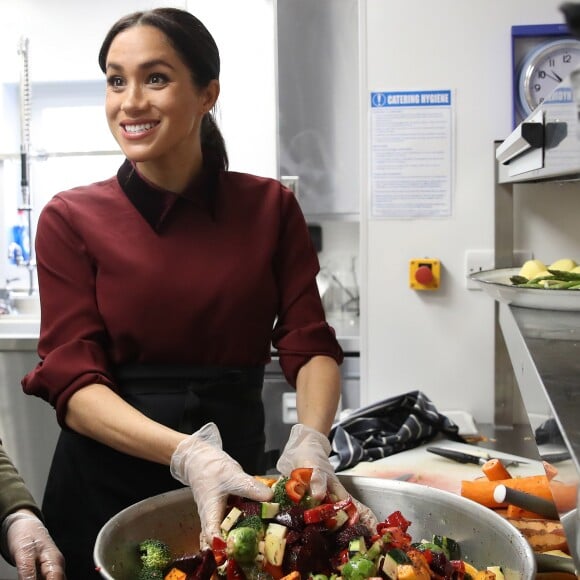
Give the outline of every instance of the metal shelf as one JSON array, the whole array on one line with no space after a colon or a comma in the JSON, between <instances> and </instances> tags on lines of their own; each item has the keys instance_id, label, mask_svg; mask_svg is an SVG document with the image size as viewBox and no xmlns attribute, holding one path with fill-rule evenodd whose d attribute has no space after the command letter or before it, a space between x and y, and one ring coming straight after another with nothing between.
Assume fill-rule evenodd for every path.
<instances>
[{"instance_id":1,"label":"metal shelf","mask_svg":"<svg viewBox=\"0 0 580 580\"><path fill-rule=\"evenodd\" d=\"M543 406L551 437L545 442L539 441L537 429L535 433L539 454L558 448L570 452L570 459L558 465L558 479L579 486L580 479L580 312L541 310L511 306L495 302L495 409L494 420L496 426L509 426L527 419L530 424L534 414ZM494 234L495 268L513 267L514 235L514 187L534 180L533 172L514 178L506 178L504 166L495 162L494 213ZM576 509L567 514L559 513L566 532L571 555L580 570L580 511ZM574 176L562 174L549 176L551 181L566 180ZM501 142L495 142L495 150Z\"/></svg>"},{"instance_id":2,"label":"metal shelf","mask_svg":"<svg viewBox=\"0 0 580 580\"><path fill-rule=\"evenodd\" d=\"M550 428L544 441L538 441L538 449L542 454L547 446L550 452L553 446L570 452L570 459L557 465L559 480L579 488L580 478L580 312L565 312L524 308L501 304L499 308L499 323L524 403L541 399L548 411L547 424ZM571 553L579 570L580 568L580 547L578 543L580 524L580 515L577 509L572 512L559 514L564 525Z\"/></svg>"}]
</instances>

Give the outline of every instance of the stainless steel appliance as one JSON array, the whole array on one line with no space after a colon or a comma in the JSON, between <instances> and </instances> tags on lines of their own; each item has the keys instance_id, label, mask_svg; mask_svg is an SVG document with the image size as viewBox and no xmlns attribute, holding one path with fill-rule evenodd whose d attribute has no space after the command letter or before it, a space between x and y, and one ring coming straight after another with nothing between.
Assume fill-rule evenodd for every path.
<instances>
[{"instance_id":1,"label":"stainless steel appliance","mask_svg":"<svg viewBox=\"0 0 580 580\"><path fill-rule=\"evenodd\" d=\"M265 431L266 439L267 471L273 471L277 460L286 443L292 427L297 421L295 390L287 382L280 367L279 361L275 356L272 361L266 368L262 398L264 403L266 415ZM359 385L360 379L360 360L358 352L347 351L341 368L342 388L342 394L339 412L345 409L357 409L360 405Z\"/></svg>"},{"instance_id":2,"label":"stainless steel appliance","mask_svg":"<svg viewBox=\"0 0 580 580\"><path fill-rule=\"evenodd\" d=\"M307 217L318 216L357 215L359 210L359 30L358 0L276 0L279 143L279 169L282 180L293 188Z\"/></svg>"},{"instance_id":3,"label":"stainless steel appliance","mask_svg":"<svg viewBox=\"0 0 580 580\"><path fill-rule=\"evenodd\" d=\"M537 109L532 112L497 148L496 157L499 163L499 182L507 182L517 180L518 182L531 181L580 179L580 69L576 69L556 87Z\"/></svg>"}]
</instances>

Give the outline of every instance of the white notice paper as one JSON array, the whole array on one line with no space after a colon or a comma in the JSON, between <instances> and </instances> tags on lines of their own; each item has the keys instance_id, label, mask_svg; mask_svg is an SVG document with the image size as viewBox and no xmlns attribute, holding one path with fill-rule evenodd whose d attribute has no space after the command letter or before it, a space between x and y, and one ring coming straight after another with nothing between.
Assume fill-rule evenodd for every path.
<instances>
[{"instance_id":1,"label":"white notice paper","mask_svg":"<svg viewBox=\"0 0 580 580\"><path fill-rule=\"evenodd\" d=\"M371 117L371 200L370 209L372 218L406 218L447 217L451 215L452 180L452 144L453 118L452 93L449 89L428 91L370 92Z\"/></svg>"}]
</instances>

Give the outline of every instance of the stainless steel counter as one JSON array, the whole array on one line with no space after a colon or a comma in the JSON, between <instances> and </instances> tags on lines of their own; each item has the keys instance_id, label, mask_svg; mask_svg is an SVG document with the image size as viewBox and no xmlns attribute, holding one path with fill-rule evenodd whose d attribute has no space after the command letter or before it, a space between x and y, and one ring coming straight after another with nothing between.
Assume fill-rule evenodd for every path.
<instances>
[{"instance_id":1,"label":"stainless steel counter","mask_svg":"<svg viewBox=\"0 0 580 580\"><path fill-rule=\"evenodd\" d=\"M541 310L518 307L500 304L499 321L524 404L528 408L536 408L539 402L543 403L548 417L541 430L536 429L535 436L540 453L557 450L567 450L570 454L570 459L558 464L558 479L578 487L580 480L580 312ZM559 513L562 520L569 523L565 526L571 550L578 568L580 568L580 533L580 511L570 514Z\"/></svg>"}]
</instances>

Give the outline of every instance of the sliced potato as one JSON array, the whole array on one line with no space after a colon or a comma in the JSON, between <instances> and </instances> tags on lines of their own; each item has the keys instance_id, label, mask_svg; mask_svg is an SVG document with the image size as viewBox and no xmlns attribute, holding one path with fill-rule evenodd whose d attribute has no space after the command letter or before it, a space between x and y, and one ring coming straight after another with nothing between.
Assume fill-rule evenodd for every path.
<instances>
[{"instance_id":1,"label":"sliced potato","mask_svg":"<svg viewBox=\"0 0 580 580\"><path fill-rule=\"evenodd\" d=\"M525 262L521 268L519 274L520 275L528 279L536 278L539 273L547 270L546 266L541 260L537 259L533 259Z\"/></svg>"},{"instance_id":2,"label":"sliced potato","mask_svg":"<svg viewBox=\"0 0 580 580\"><path fill-rule=\"evenodd\" d=\"M566 271L570 271L578 265L575 261L569 258L562 258L564 259L559 259L554 262L550 265L548 269L555 270Z\"/></svg>"}]
</instances>

